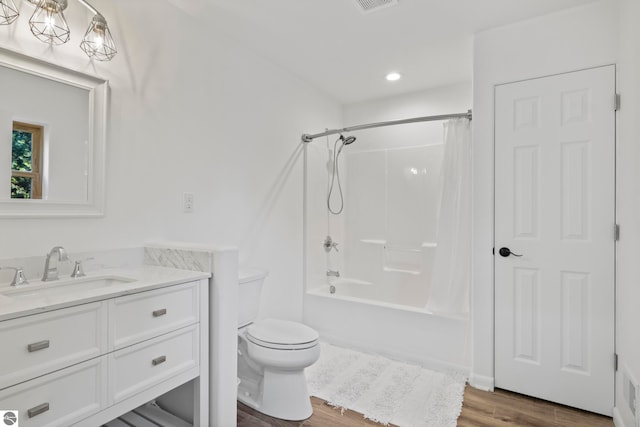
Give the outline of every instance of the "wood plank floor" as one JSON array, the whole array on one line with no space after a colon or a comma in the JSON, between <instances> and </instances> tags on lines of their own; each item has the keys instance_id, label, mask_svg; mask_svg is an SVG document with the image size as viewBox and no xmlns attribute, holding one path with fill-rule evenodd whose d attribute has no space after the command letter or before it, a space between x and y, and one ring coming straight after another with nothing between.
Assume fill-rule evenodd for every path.
<instances>
[{"instance_id":1,"label":"wood plank floor","mask_svg":"<svg viewBox=\"0 0 640 427\"><path fill-rule=\"evenodd\" d=\"M492 393L479 390L466 386L462 411L458 423L458 427L495 427L514 426L537 427L613 427L613 422L611 418L528 397L502 390L497 390ZM361 414L351 411L341 411L328 405L320 399L313 397L312 402L314 410L313 416L305 421L297 422L285 421L268 417L238 402L238 414L237 423L238 427L341 427L380 426L380 424L364 419Z\"/></svg>"}]
</instances>

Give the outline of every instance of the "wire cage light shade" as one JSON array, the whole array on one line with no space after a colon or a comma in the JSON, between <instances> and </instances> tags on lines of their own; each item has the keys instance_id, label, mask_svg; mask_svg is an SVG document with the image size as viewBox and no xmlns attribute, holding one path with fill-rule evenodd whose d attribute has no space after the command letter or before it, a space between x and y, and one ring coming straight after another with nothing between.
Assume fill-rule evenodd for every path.
<instances>
[{"instance_id":1,"label":"wire cage light shade","mask_svg":"<svg viewBox=\"0 0 640 427\"><path fill-rule=\"evenodd\" d=\"M109 61L114 57L117 52L114 41L109 29L106 21L102 15L96 14L93 18L80 45L81 49L91 58L101 61Z\"/></svg>"},{"instance_id":2,"label":"wire cage light shade","mask_svg":"<svg viewBox=\"0 0 640 427\"><path fill-rule=\"evenodd\" d=\"M54 45L60 45L70 41L70 30L63 13L68 5L68 0L23 0L28 4L36 7L29 21L30 29L34 36L43 42ZM77 0L92 13L93 17L85 34L80 44L80 48L91 58L100 61L110 61L117 53L114 40L109 29L106 19L92 6L85 0ZM0 0L0 25L10 25L19 17L19 11L15 4L14 0Z\"/></svg>"},{"instance_id":3,"label":"wire cage light shade","mask_svg":"<svg viewBox=\"0 0 640 427\"><path fill-rule=\"evenodd\" d=\"M62 4L59 0L40 0L34 12L29 21L30 28L35 37L44 42L56 45L63 44L70 40L70 30L64 16Z\"/></svg>"},{"instance_id":4,"label":"wire cage light shade","mask_svg":"<svg viewBox=\"0 0 640 427\"><path fill-rule=\"evenodd\" d=\"M8 25L15 21L19 17L19 12L13 0L0 0L0 25Z\"/></svg>"}]
</instances>

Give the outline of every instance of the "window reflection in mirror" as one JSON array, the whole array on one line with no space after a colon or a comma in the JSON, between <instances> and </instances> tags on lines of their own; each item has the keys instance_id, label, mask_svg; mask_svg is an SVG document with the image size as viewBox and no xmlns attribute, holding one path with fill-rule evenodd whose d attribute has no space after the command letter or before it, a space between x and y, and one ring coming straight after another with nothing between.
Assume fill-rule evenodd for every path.
<instances>
[{"instance_id":1,"label":"window reflection in mirror","mask_svg":"<svg viewBox=\"0 0 640 427\"><path fill-rule=\"evenodd\" d=\"M11 175L11 198L16 199L42 199L42 173L43 141L44 127L39 125L17 122L13 121L12 138Z\"/></svg>"},{"instance_id":2,"label":"window reflection in mirror","mask_svg":"<svg viewBox=\"0 0 640 427\"><path fill-rule=\"evenodd\" d=\"M0 47L0 218L89 217L100 217L104 215L105 154L109 85L105 79Z\"/></svg>"},{"instance_id":3,"label":"window reflection in mirror","mask_svg":"<svg viewBox=\"0 0 640 427\"><path fill-rule=\"evenodd\" d=\"M36 200L67 203L87 202L89 191L89 176L93 153L90 143L90 128L91 100L89 90L60 81L9 67L0 66L0 160L0 200Z\"/></svg>"}]
</instances>

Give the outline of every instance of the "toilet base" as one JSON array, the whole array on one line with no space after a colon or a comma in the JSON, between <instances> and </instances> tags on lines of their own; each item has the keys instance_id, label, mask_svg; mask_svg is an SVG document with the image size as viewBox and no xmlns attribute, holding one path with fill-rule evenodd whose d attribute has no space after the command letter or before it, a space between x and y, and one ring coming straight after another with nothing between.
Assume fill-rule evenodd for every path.
<instances>
[{"instance_id":1,"label":"toilet base","mask_svg":"<svg viewBox=\"0 0 640 427\"><path fill-rule=\"evenodd\" d=\"M313 412L305 378L304 371L273 371L266 369L261 384L256 384L249 381L242 381L238 389L238 400L244 404L266 415L276 418L292 421L301 421L310 417Z\"/></svg>"}]
</instances>

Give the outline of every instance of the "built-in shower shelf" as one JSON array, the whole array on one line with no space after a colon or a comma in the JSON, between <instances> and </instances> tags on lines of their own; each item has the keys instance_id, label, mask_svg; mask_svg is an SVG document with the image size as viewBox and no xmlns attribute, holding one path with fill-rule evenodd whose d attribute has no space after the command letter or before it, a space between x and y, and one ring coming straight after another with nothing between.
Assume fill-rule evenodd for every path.
<instances>
[{"instance_id":1,"label":"built-in shower shelf","mask_svg":"<svg viewBox=\"0 0 640 427\"><path fill-rule=\"evenodd\" d=\"M361 239L360 242L363 243L379 245L384 245L386 244L386 240L372 239Z\"/></svg>"},{"instance_id":2,"label":"built-in shower shelf","mask_svg":"<svg viewBox=\"0 0 640 427\"><path fill-rule=\"evenodd\" d=\"M386 246L387 242L386 240L378 239L360 239L360 242L363 243L370 244ZM422 242L420 246L420 248L435 248L437 247L437 243L435 242Z\"/></svg>"},{"instance_id":3,"label":"built-in shower shelf","mask_svg":"<svg viewBox=\"0 0 640 427\"><path fill-rule=\"evenodd\" d=\"M386 267L386 266L382 269L386 272L401 273L405 274L418 275L420 274L420 271L412 270L408 269L394 268Z\"/></svg>"}]
</instances>

